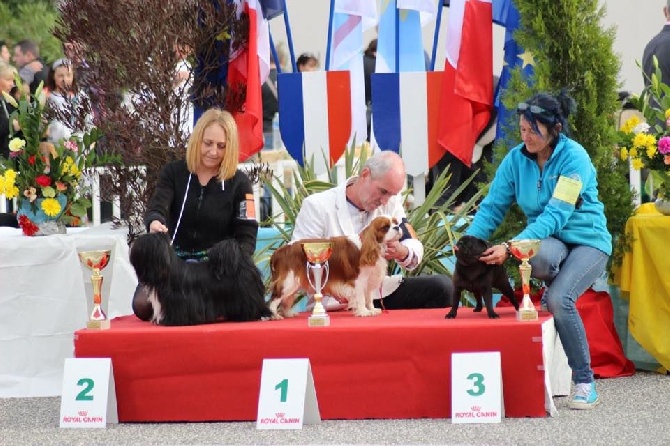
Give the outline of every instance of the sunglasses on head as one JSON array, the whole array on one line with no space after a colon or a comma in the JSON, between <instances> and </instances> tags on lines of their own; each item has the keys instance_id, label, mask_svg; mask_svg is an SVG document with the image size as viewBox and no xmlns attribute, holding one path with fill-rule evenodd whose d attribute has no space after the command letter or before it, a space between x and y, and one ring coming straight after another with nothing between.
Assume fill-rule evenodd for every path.
<instances>
[{"instance_id":1,"label":"sunglasses on head","mask_svg":"<svg viewBox=\"0 0 670 446\"><path fill-rule=\"evenodd\" d=\"M539 115L550 118L551 118L553 114L544 109L536 105L530 105L524 102L518 104L517 109L517 114L522 114L529 110L532 114Z\"/></svg>"}]
</instances>

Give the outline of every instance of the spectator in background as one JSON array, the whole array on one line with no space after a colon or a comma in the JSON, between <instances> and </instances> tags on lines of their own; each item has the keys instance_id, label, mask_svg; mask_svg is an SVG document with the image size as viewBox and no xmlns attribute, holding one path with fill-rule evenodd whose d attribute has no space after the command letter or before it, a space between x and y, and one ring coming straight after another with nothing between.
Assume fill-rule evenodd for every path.
<instances>
[{"instance_id":1,"label":"spectator in background","mask_svg":"<svg viewBox=\"0 0 670 446\"><path fill-rule=\"evenodd\" d=\"M441 205L448 200L463 183L476 173L475 177L455 198L452 208L455 213L476 194L479 188L479 184L487 181L484 161L491 163L493 158L493 148L495 141L497 122L497 108L491 109L491 115L485 127L478 136L473 149L472 163L470 168L450 152L446 152L440 160L431 168L426 193L430 191L433 183L445 169L449 168L450 177L447 186L442 195L438 200L437 205ZM499 78L494 74L493 79L493 91L495 92Z\"/></svg>"},{"instance_id":2,"label":"spectator in background","mask_svg":"<svg viewBox=\"0 0 670 446\"><path fill-rule=\"evenodd\" d=\"M320 68L320 64L317 58L313 55L309 53L302 53L298 58L296 62L298 72L302 72L315 71Z\"/></svg>"},{"instance_id":3,"label":"spectator in background","mask_svg":"<svg viewBox=\"0 0 670 446\"><path fill-rule=\"evenodd\" d=\"M48 140L55 144L62 140L70 138L74 132L85 130L82 125L89 129L92 125L92 116L82 114L88 108L85 103L88 99L87 95L79 89L74 67L69 59L58 59L53 65L47 81L47 87L50 92L47 103L54 116L48 127Z\"/></svg>"},{"instance_id":4,"label":"spectator in background","mask_svg":"<svg viewBox=\"0 0 670 446\"><path fill-rule=\"evenodd\" d=\"M0 59L0 156L9 160L9 142L11 138L12 132L19 130L18 123L15 122L10 124L10 118L15 109L11 104L4 99L3 92L10 94L14 86L14 78L17 73L17 69ZM0 214L0 226L7 226L18 227L18 223L15 216L11 212L6 214ZM11 211L13 206L13 202L7 199L7 209Z\"/></svg>"},{"instance_id":5,"label":"spectator in background","mask_svg":"<svg viewBox=\"0 0 670 446\"><path fill-rule=\"evenodd\" d=\"M270 60L270 71L266 80L262 86L263 125L264 141L264 150L269 150L274 147L272 123L276 113L279 111L278 104L278 97L277 82L278 68L273 56ZM278 62L281 68L285 64L286 56L283 45L277 45L277 52Z\"/></svg>"},{"instance_id":6,"label":"spectator in background","mask_svg":"<svg viewBox=\"0 0 670 446\"><path fill-rule=\"evenodd\" d=\"M49 67L40 58L38 45L34 42L30 40L22 40L15 45L14 50L13 62L17 67L19 71L18 73L23 82L25 91L34 94L41 82L46 83L49 71Z\"/></svg>"},{"instance_id":7,"label":"spectator in background","mask_svg":"<svg viewBox=\"0 0 670 446\"><path fill-rule=\"evenodd\" d=\"M371 74L375 72L377 48L377 38L371 40L364 53L363 63L364 71L365 99L366 107L367 129L367 141L370 141L371 127L371 116L372 112L371 101Z\"/></svg>"},{"instance_id":8,"label":"spectator in background","mask_svg":"<svg viewBox=\"0 0 670 446\"><path fill-rule=\"evenodd\" d=\"M11 104L4 99L3 92L11 95L11 92L14 87L14 79L17 71L14 67L0 60L0 156L6 159L9 157L9 142L12 131L10 127L10 118L11 114L15 109ZM15 125L13 131L19 130Z\"/></svg>"},{"instance_id":9,"label":"spectator in background","mask_svg":"<svg viewBox=\"0 0 670 446\"><path fill-rule=\"evenodd\" d=\"M2 61L8 64L10 64L11 55L6 43L4 40L0 40L0 61Z\"/></svg>"},{"instance_id":10,"label":"spectator in background","mask_svg":"<svg viewBox=\"0 0 670 446\"><path fill-rule=\"evenodd\" d=\"M655 71L653 60L654 56L658 59L658 63L661 73L661 81L666 84L670 84L670 0L667 0L666 4L663 8L663 12L666 22L661 31L648 42L644 49L642 63L644 75L644 82L645 86L649 85L651 76Z\"/></svg>"},{"instance_id":11,"label":"spectator in background","mask_svg":"<svg viewBox=\"0 0 670 446\"><path fill-rule=\"evenodd\" d=\"M179 110L179 114L175 113L175 121L178 121L183 134L187 136L193 131L194 119L194 108L191 99L191 91L194 77L192 66L189 60L192 50L190 46L178 43L173 46L176 62L173 83L173 89L175 93L181 100Z\"/></svg>"}]
</instances>

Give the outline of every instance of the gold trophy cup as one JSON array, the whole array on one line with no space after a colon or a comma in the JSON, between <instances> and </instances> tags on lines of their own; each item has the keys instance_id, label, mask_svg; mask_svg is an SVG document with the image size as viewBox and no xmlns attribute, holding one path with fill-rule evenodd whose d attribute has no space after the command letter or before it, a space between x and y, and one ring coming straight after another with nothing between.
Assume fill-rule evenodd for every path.
<instances>
[{"instance_id":1,"label":"gold trophy cup","mask_svg":"<svg viewBox=\"0 0 670 446\"><path fill-rule=\"evenodd\" d=\"M102 330L110 328L110 322L103 310L101 305L102 301L102 286L103 278L100 271L107 266L111 255L111 250L93 250L91 251L83 251L78 253L80 262L92 271L91 280L93 288L93 308L87 323L87 328L90 329Z\"/></svg>"},{"instance_id":2,"label":"gold trophy cup","mask_svg":"<svg viewBox=\"0 0 670 446\"><path fill-rule=\"evenodd\" d=\"M519 268L520 274L522 281L523 297L520 308L517 313L517 320L524 321L538 320L538 313L530 297L530 279L532 267L529 263L529 259L533 257L538 251L542 240L536 239L528 239L526 240L515 240L509 242L511 254L521 261Z\"/></svg>"},{"instance_id":3,"label":"gold trophy cup","mask_svg":"<svg viewBox=\"0 0 670 446\"><path fill-rule=\"evenodd\" d=\"M307 258L306 266L308 279L315 292L314 296L315 304L311 314L308 319L308 326L330 326L330 319L322 303L322 289L328 279L329 268L328 261L332 252L332 242L323 240L314 241L302 242L302 248Z\"/></svg>"}]
</instances>

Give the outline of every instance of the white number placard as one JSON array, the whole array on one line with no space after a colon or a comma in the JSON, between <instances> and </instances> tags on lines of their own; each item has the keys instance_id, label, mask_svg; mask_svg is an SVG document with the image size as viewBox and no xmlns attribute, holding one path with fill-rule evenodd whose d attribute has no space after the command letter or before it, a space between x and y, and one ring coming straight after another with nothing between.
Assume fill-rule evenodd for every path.
<instances>
[{"instance_id":1,"label":"white number placard","mask_svg":"<svg viewBox=\"0 0 670 446\"><path fill-rule=\"evenodd\" d=\"M502 387L501 358L500 352L476 352L472 353L452 353L452 423L500 423L504 414Z\"/></svg>"},{"instance_id":2,"label":"white number placard","mask_svg":"<svg viewBox=\"0 0 670 446\"><path fill-rule=\"evenodd\" d=\"M112 364L110 358L66 358L65 360L61 398L60 428L104 428L109 423L118 423L117 405L116 398Z\"/></svg>"},{"instance_id":3,"label":"white number placard","mask_svg":"<svg viewBox=\"0 0 670 446\"><path fill-rule=\"evenodd\" d=\"M317 424L321 421L312 373L309 358L298 358L294 359L263 359L257 419L257 429L301 429L304 424Z\"/></svg>"}]
</instances>

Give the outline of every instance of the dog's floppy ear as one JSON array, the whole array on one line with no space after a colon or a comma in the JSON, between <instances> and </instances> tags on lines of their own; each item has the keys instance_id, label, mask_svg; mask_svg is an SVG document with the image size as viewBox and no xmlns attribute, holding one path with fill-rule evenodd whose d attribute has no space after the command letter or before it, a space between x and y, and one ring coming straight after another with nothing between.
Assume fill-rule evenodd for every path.
<instances>
[{"instance_id":1,"label":"dog's floppy ear","mask_svg":"<svg viewBox=\"0 0 670 446\"><path fill-rule=\"evenodd\" d=\"M175 256L172 250L167 234L159 233L151 233L140 236L136 239L133 244L130 251L130 261L136 272L139 282L151 285L157 285L167 280L169 276L171 267Z\"/></svg>"},{"instance_id":2,"label":"dog's floppy ear","mask_svg":"<svg viewBox=\"0 0 670 446\"><path fill-rule=\"evenodd\" d=\"M381 250L378 239L377 230L378 230L372 223L367 227L366 227L360 235L361 241L361 255L360 259L361 265L375 265L381 254Z\"/></svg>"}]
</instances>

